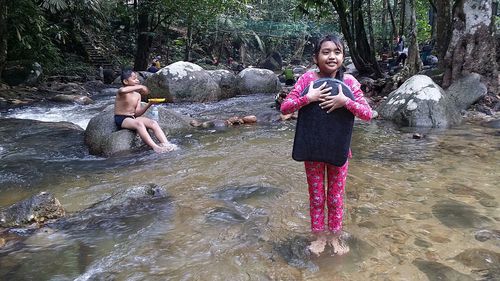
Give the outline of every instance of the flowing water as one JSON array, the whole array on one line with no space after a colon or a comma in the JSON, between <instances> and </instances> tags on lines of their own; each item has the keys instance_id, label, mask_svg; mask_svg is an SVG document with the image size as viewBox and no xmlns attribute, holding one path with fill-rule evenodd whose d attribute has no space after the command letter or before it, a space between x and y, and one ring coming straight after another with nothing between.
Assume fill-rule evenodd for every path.
<instances>
[{"instance_id":1,"label":"flowing water","mask_svg":"<svg viewBox=\"0 0 500 281\"><path fill-rule=\"evenodd\" d=\"M499 188L500 138L498 130L467 124L450 130L418 130L425 138L412 139L414 131L396 128L382 121L356 122L346 192L344 226L350 237L350 253L336 257L329 248L319 257L302 256L300 242L311 238L309 231L308 196L303 164L291 159L294 130L294 121L262 123L215 130L203 129L168 137L181 148L173 153L159 155L147 150L106 159L89 155L83 143L83 132L67 124L55 131L49 127L35 127L29 119L54 122L70 121L84 128L89 119L114 99L102 96L92 107L45 104L3 112L0 121L0 206L7 206L41 191L52 192L69 213L77 212L128 188L146 183L158 184L167 190L168 198L97 218L90 225L68 229L47 229L27 236L13 248L0 249L0 280L474 280L480 278L498 281L500 242ZM273 104L272 96L239 97L217 103L163 105L200 119L211 119L250 114L269 109ZM469 254L471 249L482 254Z\"/></svg>"}]
</instances>

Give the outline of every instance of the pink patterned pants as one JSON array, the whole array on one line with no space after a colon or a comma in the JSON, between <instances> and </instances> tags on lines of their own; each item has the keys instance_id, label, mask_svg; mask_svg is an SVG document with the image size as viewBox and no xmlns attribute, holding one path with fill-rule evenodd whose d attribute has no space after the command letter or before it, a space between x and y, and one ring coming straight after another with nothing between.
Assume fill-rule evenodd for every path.
<instances>
[{"instance_id":1,"label":"pink patterned pants","mask_svg":"<svg viewBox=\"0 0 500 281\"><path fill-rule=\"evenodd\" d=\"M343 209L343 197L347 174L348 166L348 161L341 167L334 166L323 162L317 162L305 161L305 167L309 189L311 226L312 231L316 233L324 231L325 225L324 221L325 219L325 198L327 203L328 213L328 228L330 232L337 233L342 229ZM326 193L326 199L324 186L325 174L326 169L328 187Z\"/></svg>"}]
</instances>

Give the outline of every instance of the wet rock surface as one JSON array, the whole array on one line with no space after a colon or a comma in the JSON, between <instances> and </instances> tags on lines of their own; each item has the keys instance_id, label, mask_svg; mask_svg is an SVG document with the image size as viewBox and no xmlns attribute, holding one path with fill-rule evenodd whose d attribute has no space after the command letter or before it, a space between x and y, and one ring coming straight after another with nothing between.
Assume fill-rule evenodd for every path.
<instances>
[{"instance_id":1,"label":"wet rock surface","mask_svg":"<svg viewBox=\"0 0 500 281\"><path fill-rule=\"evenodd\" d=\"M63 217L65 215L65 211L59 201L50 193L42 192L27 199L14 204L0 211L0 227L18 227L25 226L32 223L42 223L51 219L55 219Z\"/></svg>"}]
</instances>

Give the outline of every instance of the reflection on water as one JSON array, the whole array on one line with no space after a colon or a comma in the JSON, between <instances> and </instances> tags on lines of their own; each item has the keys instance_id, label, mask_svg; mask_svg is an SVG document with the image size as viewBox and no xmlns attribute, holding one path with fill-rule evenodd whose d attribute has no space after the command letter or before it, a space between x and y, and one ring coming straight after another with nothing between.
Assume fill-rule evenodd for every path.
<instances>
[{"instance_id":1,"label":"reflection on water","mask_svg":"<svg viewBox=\"0 0 500 281\"><path fill-rule=\"evenodd\" d=\"M453 258L473 247L500 253L498 202L500 197L498 166L500 158L498 133L491 129L468 125L449 130L425 130L423 139L413 139L411 130L399 130L386 123L375 121L369 124L356 121L352 148L354 157L351 161L346 193L345 230L351 234L351 252L344 257L331 256L331 248L319 257L304 256L295 263L283 256L284 251L300 257L300 245L309 239L308 198L303 164L291 160L294 122L277 123L271 122L216 131L196 130L187 135L171 136L181 149L170 154L158 155L148 151L106 159L86 155L83 143L77 142L79 132L56 137L46 136L38 144L54 149L42 149L27 141L14 144L4 135L0 144L1 171L0 206L6 206L42 190L53 192L68 212L77 212L120 191L144 183L154 183L166 188L170 199L134 209L128 216L112 220L100 219L89 225L74 226L69 230L45 230L26 236L13 247L0 251L0 280L151 280L427 280L470 280L498 272L497 265L482 262L483 269ZM261 112L272 107L272 97L255 96L202 105L167 105L184 113L204 120ZM80 152L56 154L54 147ZM482 255L471 255L468 259L481 260ZM3 125L3 132L16 133ZM35 151L20 154L23 149Z\"/></svg>"}]
</instances>

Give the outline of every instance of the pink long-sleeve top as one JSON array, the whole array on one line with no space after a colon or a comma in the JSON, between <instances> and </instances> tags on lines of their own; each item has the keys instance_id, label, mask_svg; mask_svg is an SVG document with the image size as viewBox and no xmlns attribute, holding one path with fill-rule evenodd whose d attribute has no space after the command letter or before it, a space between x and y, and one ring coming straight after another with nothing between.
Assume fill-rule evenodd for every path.
<instances>
[{"instance_id":1,"label":"pink long-sleeve top","mask_svg":"<svg viewBox=\"0 0 500 281\"><path fill-rule=\"evenodd\" d=\"M302 107L310 103L306 95L301 96L301 92L309 86L312 81L319 79L315 71L309 71L302 75L298 80L290 92L282 102L280 109L283 114L289 114L298 110ZM372 117L372 112L371 108L365 99L362 91L360 87L361 85L351 74L344 74L344 83L349 87L353 94L355 100L348 99L345 105L345 107L357 117L368 122Z\"/></svg>"}]
</instances>

